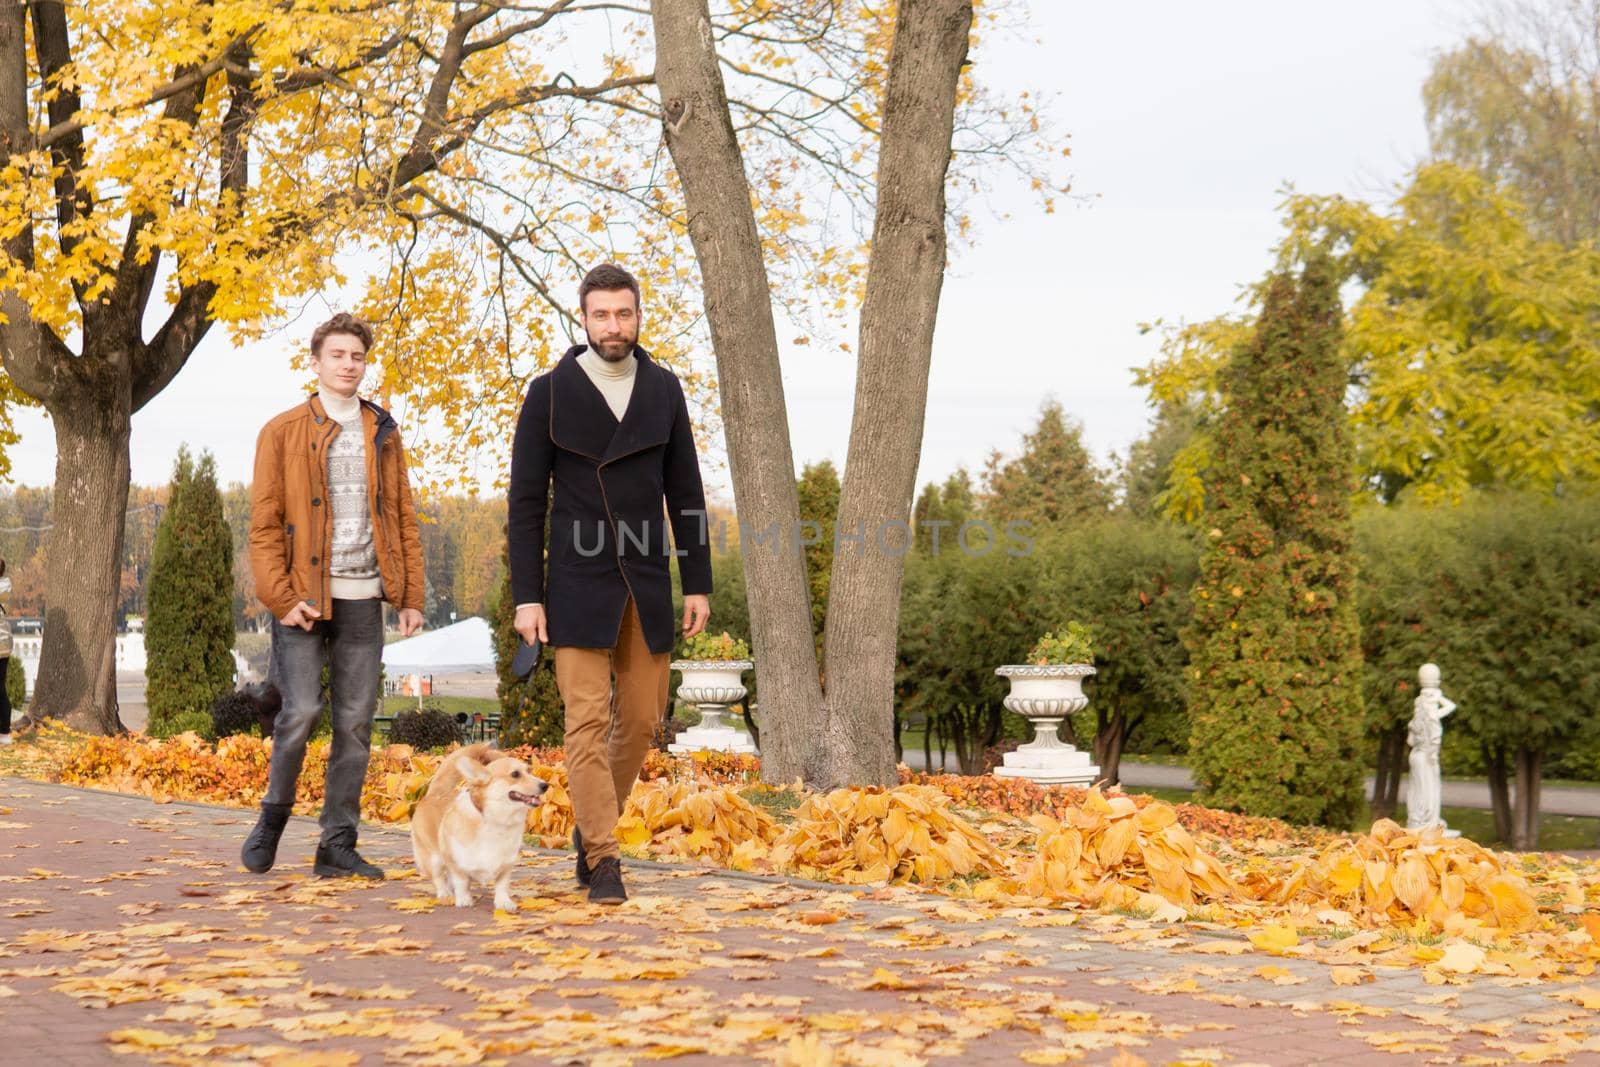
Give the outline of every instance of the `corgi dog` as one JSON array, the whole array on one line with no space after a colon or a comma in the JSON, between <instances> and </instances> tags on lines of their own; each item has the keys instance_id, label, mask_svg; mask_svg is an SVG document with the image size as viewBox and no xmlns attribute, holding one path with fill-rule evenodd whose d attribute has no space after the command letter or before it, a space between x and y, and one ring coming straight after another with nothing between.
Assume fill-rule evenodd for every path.
<instances>
[{"instance_id":1,"label":"corgi dog","mask_svg":"<svg viewBox=\"0 0 1600 1067\"><path fill-rule=\"evenodd\" d=\"M508 887L522 846L527 810L540 804L547 785L526 764L493 748L488 742L457 749L441 764L413 815L411 825L414 858L420 875L432 881L439 901L453 900L455 907L472 906L471 885L475 882L494 886L494 908L509 912L517 909Z\"/></svg>"}]
</instances>

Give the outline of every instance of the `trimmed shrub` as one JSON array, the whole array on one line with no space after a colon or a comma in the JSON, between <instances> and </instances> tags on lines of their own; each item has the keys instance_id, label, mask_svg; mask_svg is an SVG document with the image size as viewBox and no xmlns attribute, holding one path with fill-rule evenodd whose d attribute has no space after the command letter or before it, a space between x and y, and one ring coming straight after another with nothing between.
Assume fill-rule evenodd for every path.
<instances>
[{"instance_id":1,"label":"trimmed shrub","mask_svg":"<svg viewBox=\"0 0 1600 1067\"><path fill-rule=\"evenodd\" d=\"M408 745L420 751L439 749L458 743L462 740L462 732L455 718L435 705L426 704L420 709L411 709L397 713L389 733L389 743Z\"/></svg>"}]
</instances>

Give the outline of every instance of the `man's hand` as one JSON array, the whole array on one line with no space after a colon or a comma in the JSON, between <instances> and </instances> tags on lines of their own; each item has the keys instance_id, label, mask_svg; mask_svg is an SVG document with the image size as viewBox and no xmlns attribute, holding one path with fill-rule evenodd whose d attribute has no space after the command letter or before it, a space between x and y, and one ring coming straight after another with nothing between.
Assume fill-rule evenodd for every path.
<instances>
[{"instance_id":1,"label":"man's hand","mask_svg":"<svg viewBox=\"0 0 1600 1067\"><path fill-rule=\"evenodd\" d=\"M709 599L705 594L685 595L682 625L684 638L691 638L703 631L710 617L710 608Z\"/></svg>"},{"instance_id":2,"label":"man's hand","mask_svg":"<svg viewBox=\"0 0 1600 1067\"><path fill-rule=\"evenodd\" d=\"M514 628L524 641L531 645L536 641L542 644L549 644L545 607L541 604L523 605L517 609L514 620Z\"/></svg>"},{"instance_id":3,"label":"man's hand","mask_svg":"<svg viewBox=\"0 0 1600 1067\"><path fill-rule=\"evenodd\" d=\"M320 619L320 612L305 601L301 601L284 616L279 620L284 626L297 627L307 631L311 630L316 620Z\"/></svg>"},{"instance_id":4,"label":"man's hand","mask_svg":"<svg viewBox=\"0 0 1600 1067\"><path fill-rule=\"evenodd\" d=\"M414 634L424 626L424 618L421 612L416 609L407 608L399 610L398 617L399 632L402 637L408 637Z\"/></svg>"}]
</instances>

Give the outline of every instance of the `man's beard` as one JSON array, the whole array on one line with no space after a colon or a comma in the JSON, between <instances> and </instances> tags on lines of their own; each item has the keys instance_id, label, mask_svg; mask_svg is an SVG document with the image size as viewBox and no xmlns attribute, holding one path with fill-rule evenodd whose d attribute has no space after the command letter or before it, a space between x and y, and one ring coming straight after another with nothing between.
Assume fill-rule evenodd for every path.
<instances>
[{"instance_id":1,"label":"man's beard","mask_svg":"<svg viewBox=\"0 0 1600 1067\"><path fill-rule=\"evenodd\" d=\"M597 341L586 330L586 336L589 348L597 353L608 362L619 362L631 355L637 340L637 336L602 343Z\"/></svg>"}]
</instances>

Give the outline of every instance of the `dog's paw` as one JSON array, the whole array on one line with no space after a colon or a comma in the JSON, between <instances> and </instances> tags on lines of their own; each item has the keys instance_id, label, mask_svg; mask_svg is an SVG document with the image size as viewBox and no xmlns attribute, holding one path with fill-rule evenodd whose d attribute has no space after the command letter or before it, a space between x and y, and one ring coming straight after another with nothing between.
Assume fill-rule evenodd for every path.
<instances>
[{"instance_id":1,"label":"dog's paw","mask_svg":"<svg viewBox=\"0 0 1600 1067\"><path fill-rule=\"evenodd\" d=\"M514 898L507 896L503 897L496 897L495 902L495 910L498 912L504 912L514 914L518 911L518 905Z\"/></svg>"}]
</instances>

